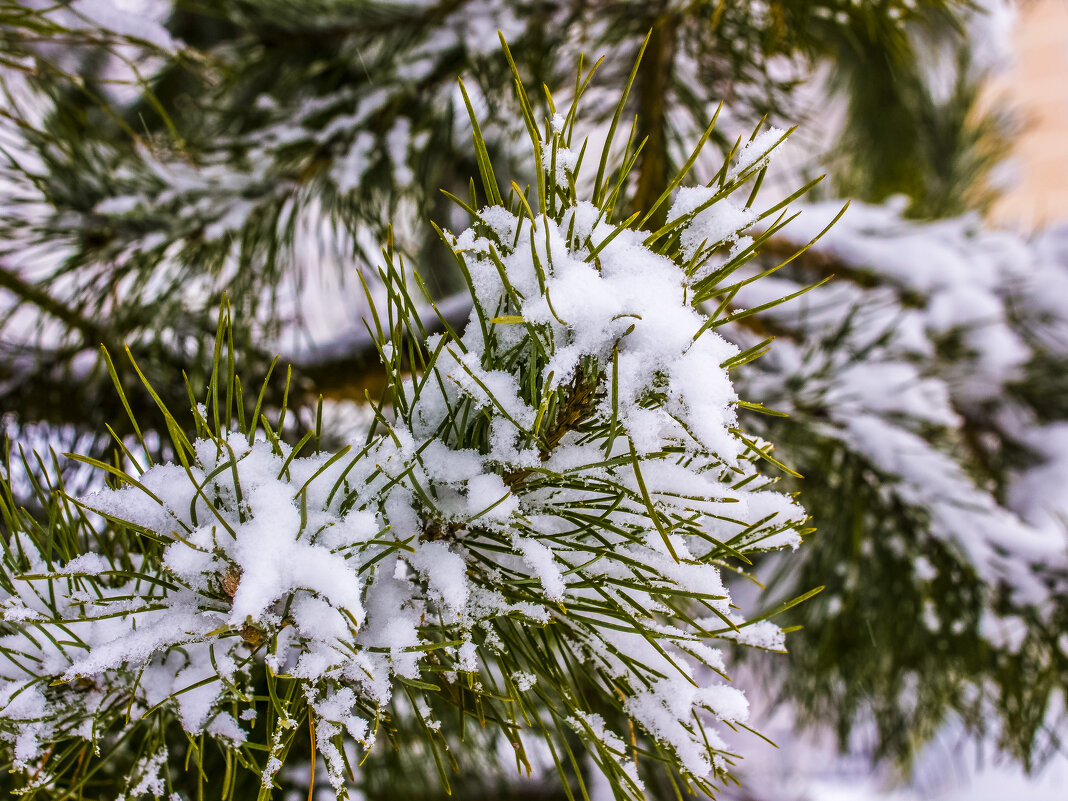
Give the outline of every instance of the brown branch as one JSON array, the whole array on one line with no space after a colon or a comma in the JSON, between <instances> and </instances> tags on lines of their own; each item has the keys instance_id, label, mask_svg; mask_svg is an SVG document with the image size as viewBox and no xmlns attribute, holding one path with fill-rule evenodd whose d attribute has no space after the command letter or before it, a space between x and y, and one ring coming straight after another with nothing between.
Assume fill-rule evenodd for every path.
<instances>
[{"instance_id":1,"label":"brown branch","mask_svg":"<svg viewBox=\"0 0 1068 801\"><path fill-rule=\"evenodd\" d=\"M556 449L566 434L580 429L593 410L596 404L597 391L600 387L603 374L591 379L582 375L581 368L577 368L564 401L548 424L544 438L539 447L541 462L546 461ZM513 489L523 482L533 471L530 467L507 473L503 477L508 487Z\"/></svg>"},{"instance_id":2,"label":"brown branch","mask_svg":"<svg viewBox=\"0 0 1068 801\"><path fill-rule=\"evenodd\" d=\"M94 344L102 342L106 339L105 330L100 326L86 319L54 298L40 287L25 281L17 275L15 271L0 263L0 288L6 289L25 301L31 303L64 323L70 328L81 332L87 344Z\"/></svg>"},{"instance_id":3,"label":"brown branch","mask_svg":"<svg viewBox=\"0 0 1068 801\"><path fill-rule=\"evenodd\" d=\"M634 202L635 211L647 211L654 204L668 182L670 166L667 137L667 115L670 102L670 90L673 79L674 59L678 21L673 14L665 14L656 20L638 73L638 98L639 104L637 121L638 141L646 140L641 152L638 182ZM657 229L666 222L667 206L663 204L646 224L651 231Z\"/></svg>"}]
</instances>

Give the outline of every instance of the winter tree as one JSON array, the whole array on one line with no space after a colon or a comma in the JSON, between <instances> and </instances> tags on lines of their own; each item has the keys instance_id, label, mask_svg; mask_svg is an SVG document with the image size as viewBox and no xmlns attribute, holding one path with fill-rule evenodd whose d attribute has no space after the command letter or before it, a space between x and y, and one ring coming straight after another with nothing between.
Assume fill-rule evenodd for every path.
<instances>
[{"instance_id":1,"label":"winter tree","mask_svg":"<svg viewBox=\"0 0 1068 801\"><path fill-rule=\"evenodd\" d=\"M818 727L877 723L877 755L905 762L953 714L1031 767L1054 750L1068 653L1065 640L1064 417L1066 250L1054 233L1032 243L982 227L1003 121L975 112L980 75L958 30L970 20L963 3L365 3L73 3L3 7L2 385L9 452L3 499L4 682L0 726L10 788L34 797L263 797L328 787L372 796L579 797L600 780L623 798L712 793L736 774L731 745L749 734L744 694L724 682L740 662ZM814 109L838 108L837 146L821 165ZM931 63L953 76L948 93L933 86ZM836 192L886 204L842 208Z\"/></svg>"}]
</instances>

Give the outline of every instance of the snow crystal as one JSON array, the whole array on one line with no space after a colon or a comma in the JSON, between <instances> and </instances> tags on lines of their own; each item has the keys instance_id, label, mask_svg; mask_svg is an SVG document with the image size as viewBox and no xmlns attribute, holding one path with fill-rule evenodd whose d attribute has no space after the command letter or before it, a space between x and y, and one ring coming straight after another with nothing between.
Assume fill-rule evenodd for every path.
<instances>
[{"instance_id":1,"label":"snow crystal","mask_svg":"<svg viewBox=\"0 0 1068 801\"><path fill-rule=\"evenodd\" d=\"M734 180L759 164L766 164L775 151L784 144L786 134L784 130L773 127L769 127L744 146L738 154L736 162L729 170L727 176L728 181Z\"/></svg>"},{"instance_id":2,"label":"snow crystal","mask_svg":"<svg viewBox=\"0 0 1068 801\"><path fill-rule=\"evenodd\" d=\"M913 570L919 580L928 581L932 581L938 576L938 572L926 557L919 555L913 559Z\"/></svg>"},{"instance_id":3,"label":"snow crystal","mask_svg":"<svg viewBox=\"0 0 1068 801\"><path fill-rule=\"evenodd\" d=\"M740 208L728 198L722 198L694 214L693 218L684 229L681 236L681 244L685 258L693 260L700 250L714 248L723 244L735 242L740 233L756 221L758 214L750 208ZM713 199L720 190L710 187L691 187L678 190L668 218L676 219L690 214Z\"/></svg>"},{"instance_id":4,"label":"snow crystal","mask_svg":"<svg viewBox=\"0 0 1068 801\"><path fill-rule=\"evenodd\" d=\"M556 184L566 185L568 176L574 173L577 164L578 154L564 147L557 147L554 152L553 148L545 147L542 152L543 167L547 171L551 171ZM554 165L555 158L555 171L553 171Z\"/></svg>"},{"instance_id":5,"label":"snow crystal","mask_svg":"<svg viewBox=\"0 0 1068 801\"><path fill-rule=\"evenodd\" d=\"M157 753L141 758L133 769L132 774L140 777L138 782L130 791L131 797L135 798L147 794L159 797L163 796L166 791L166 784L164 778L160 775L167 763L168 751L164 746Z\"/></svg>"},{"instance_id":6,"label":"snow crystal","mask_svg":"<svg viewBox=\"0 0 1068 801\"><path fill-rule=\"evenodd\" d=\"M552 551L549 547L530 538L514 537L513 544L522 555L525 562L532 568L542 584L547 598L556 601L563 601L565 585L561 571L555 563Z\"/></svg>"},{"instance_id":7,"label":"snow crystal","mask_svg":"<svg viewBox=\"0 0 1068 801\"><path fill-rule=\"evenodd\" d=\"M111 570L112 566L106 559L96 553L85 553L67 562L63 567L53 571L54 575L71 575L75 574L94 575Z\"/></svg>"},{"instance_id":8,"label":"snow crystal","mask_svg":"<svg viewBox=\"0 0 1068 801\"><path fill-rule=\"evenodd\" d=\"M522 692L525 692L533 687L537 683L537 678L534 674L526 672L515 672L511 677L517 689Z\"/></svg>"},{"instance_id":9,"label":"snow crystal","mask_svg":"<svg viewBox=\"0 0 1068 801\"><path fill-rule=\"evenodd\" d=\"M780 627L770 621L761 621L740 627L737 631L729 630L719 635L725 638L733 640L741 644L764 649L780 651L785 649L785 636Z\"/></svg>"}]
</instances>

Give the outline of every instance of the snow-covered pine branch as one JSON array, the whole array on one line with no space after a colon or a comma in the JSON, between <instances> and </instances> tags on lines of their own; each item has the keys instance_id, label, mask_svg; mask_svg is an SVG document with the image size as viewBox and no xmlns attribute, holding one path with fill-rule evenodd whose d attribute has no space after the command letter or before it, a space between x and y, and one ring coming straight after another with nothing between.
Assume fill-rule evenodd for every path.
<instances>
[{"instance_id":1,"label":"snow-covered pine branch","mask_svg":"<svg viewBox=\"0 0 1068 801\"><path fill-rule=\"evenodd\" d=\"M740 429L729 368L751 357L719 336L705 306L734 293L732 267L706 272L712 236L733 240L756 217L730 196L746 197L783 132L760 136L716 185L687 191L654 234L614 212L633 149L616 156L610 135L590 200L579 200L575 187L586 147L573 142L577 105L540 125L518 83L539 174L537 191L502 195L474 116L476 150L487 206L470 210L472 226L458 235L442 232L469 284L474 306L467 326L413 347L423 331L411 294L416 281L387 247L380 276L389 296L372 322L386 371L386 393L365 438L333 453L318 450L318 431L292 446L281 440L283 420L245 419L242 387L225 355L228 324L221 323L215 370L191 438L165 410L176 460L142 467L127 451L124 469L101 464L117 485L77 500L53 496L51 526L4 505L10 537L0 572L5 637L0 642L0 735L29 794L79 786L89 766L126 777L129 796L179 794L177 746L198 771L215 742L226 756L223 793L270 793L290 780L282 768L294 744L310 737L340 798L352 780L355 748L387 747L395 720L416 719L423 735L410 747L430 750L447 784L449 762L466 757L444 716L499 729L524 766L539 741L550 750L565 785L576 778L563 763L574 732L584 740L597 767L622 797L642 797L643 778L660 767L707 793L726 776L732 761L724 733L747 722L746 696L726 682L727 663L717 640L781 651L784 634L763 615L749 618L732 603L721 571L744 571L757 552L798 546L806 513L759 470L771 446ZM133 731L146 738L140 750L124 744ZM740 221L725 231L717 208Z\"/></svg>"},{"instance_id":2,"label":"snow-covered pine branch","mask_svg":"<svg viewBox=\"0 0 1068 801\"><path fill-rule=\"evenodd\" d=\"M764 416L748 421L776 444L781 457L806 476L801 497L821 529L801 558L783 563L780 585L786 595L818 576L828 589L795 617L808 633L774 679L821 726L834 722L842 732L855 720L874 717L880 729L878 752L906 758L953 713L977 732L996 730L1001 747L1028 765L1038 765L1059 746L1065 717L1059 695L1068 677L1068 506L1061 488L1068 474L1063 403L1068 336L1063 299L1068 291L1068 258L1062 229L1034 239L986 228L973 216L924 223L903 218L898 208L853 203L844 218L786 270L741 288L735 302L752 307L792 293L832 272L838 280L761 315L759 330L727 325L725 335L744 349L773 333L777 341L767 356L734 376L741 393L791 415L788 421ZM774 263L820 231L837 208L832 203L804 205L786 235L795 240L767 248L762 258Z\"/></svg>"}]
</instances>

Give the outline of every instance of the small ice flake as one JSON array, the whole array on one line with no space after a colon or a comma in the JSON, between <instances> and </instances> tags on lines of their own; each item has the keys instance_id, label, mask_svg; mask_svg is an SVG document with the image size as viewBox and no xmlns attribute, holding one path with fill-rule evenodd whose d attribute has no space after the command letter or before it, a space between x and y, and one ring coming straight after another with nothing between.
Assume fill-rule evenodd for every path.
<instances>
[{"instance_id":1,"label":"small ice flake","mask_svg":"<svg viewBox=\"0 0 1068 801\"><path fill-rule=\"evenodd\" d=\"M762 163L766 164L777 149L782 146L786 132L776 127L770 127L769 129L761 133L743 147L738 156L736 163L728 172L727 180L734 180L757 164Z\"/></svg>"},{"instance_id":2,"label":"small ice flake","mask_svg":"<svg viewBox=\"0 0 1068 801\"><path fill-rule=\"evenodd\" d=\"M98 554L89 552L81 555L67 562L63 567L53 571L54 575L72 575L76 574L95 575L112 569L111 565L105 558Z\"/></svg>"},{"instance_id":3,"label":"small ice flake","mask_svg":"<svg viewBox=\"0 0 1068 801\"><path fill-rule=\"evenodd\" d=\"M530 689L536 684L537 678L534 674L527 672L515 672L511 677L517 689L524 692Z\"/></svg>"}]
</instances>

